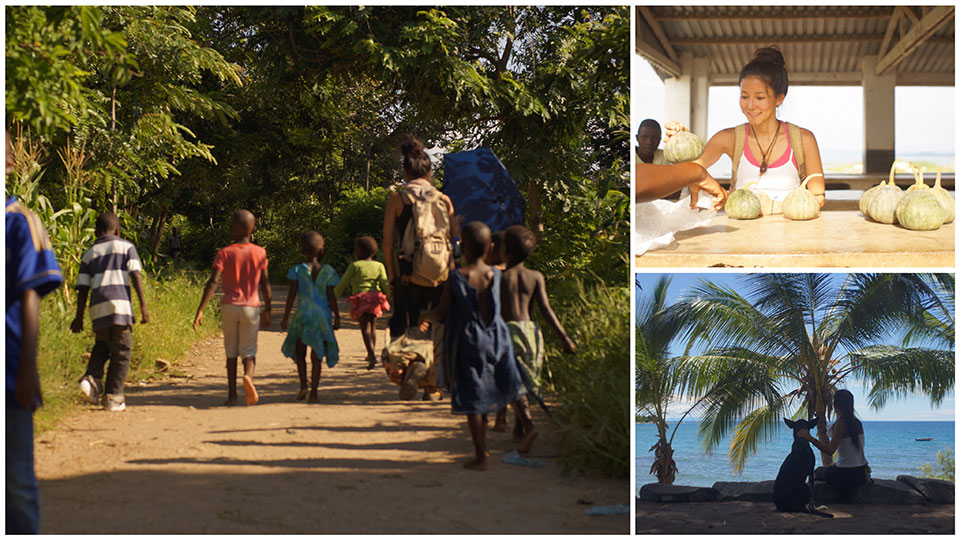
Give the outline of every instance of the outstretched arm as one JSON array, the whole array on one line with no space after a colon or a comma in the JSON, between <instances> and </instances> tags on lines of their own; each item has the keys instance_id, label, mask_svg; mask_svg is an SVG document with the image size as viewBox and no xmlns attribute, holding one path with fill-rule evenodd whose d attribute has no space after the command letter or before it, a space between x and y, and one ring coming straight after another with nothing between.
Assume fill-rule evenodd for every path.
<instances>
[{"instance_id":1,"label":"outstretched arm","mask_svg":"<svg viewBox=\"0 0 960 540\"><path fill-rule=\"evenodd\" d=\"M825 200L825 181L819 149L814 135L806 129L801 129L802 144L805 158L805 170L808 180L805 188L815 195L821 207L823 207Z\"/></svg>"},{"instance_id":2,"label":"outstretched arm","mask_svg":"<svg viewBox=\"0 0 960 540\"><path fill-rule=\"evenodd\" d=\"M536 288L534 297L539 305L541 313L545 319L560 339L564 351L570 353L576 353L576 346L566 333L559 320L550 305L548 296L546 292L545 283L542 275L538 272L536 278Z\"/></svg>"},{"instance_id":3,"label":"outstretched arm","mask_svg":"<svg viewBox=\"0 0 960 540\"><path fill-rule=\"evenodd\" d=\"M194 330L197 331L199 326L202 324L203 311L206 305L212 297L216 289L221 274L220 270L214 269L205 286L199 307L198 307L193 326Z\"/></svg>"},{"instance_id":4,"label":"outstretched arm","mask_svg":"<svg viewBox=\"0 0 960 540\"><path fill-rule=\"evenodd\" d=\"M655 165L640 163L636 165L635 178L636 202L648 202L665 197L685 187L689 187L691 191L691 207L695 207L699 191L702 190L714 197L715 201L714 208L719 211L726 202L727 192L702 166L692 162L670 165Z\"/></svg>"},{"instance_id":5,"label":"outstretched arm","mask_svg":"<svg viewBox=\"0 0 960 540\"><path fill-rule=\"evenodd\" d=\"M829 455L833 455L836 451L842 439L847 436L846 430L842 421L838 421L835 430L834 437L825 444L810 434L808 430L801 430L798 434L800 437L807 440L825 454Z\"/></svg>"}]
</instances>

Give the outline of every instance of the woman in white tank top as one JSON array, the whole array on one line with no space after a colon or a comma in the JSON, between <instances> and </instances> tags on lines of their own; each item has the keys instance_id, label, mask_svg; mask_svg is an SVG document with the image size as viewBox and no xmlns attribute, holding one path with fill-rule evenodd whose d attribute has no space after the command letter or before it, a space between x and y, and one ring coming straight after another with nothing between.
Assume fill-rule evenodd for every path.
<instances>
[{"instance_id":1,"label":"woman in white tank top","mask_svg":"<svg viewBox=\"0 0 960 540\"><path fill-rule=\"evenodd\" d=\"M813 437L805 430L797 435L809 441L824 454L831 456L836 452L839 456L838 462L825 467L821 478L840 492L840 502L850 502L859 487L869 481L869 466L864 454L865 438L862 424L855 416L853 394L847 390L839 390L834 394L833 403L837 418L836 422L828 427L828 442L825 444Z\"/></svg>"},{"instance_id":2,"label":"woman in white tank top","mask_svg":"<svg viewBox=\"0 0 960 540\"><path fill-rule=\"evenodd\" d=\"M759 189L776 201L782 201L789 191L802 183L793 153L793 145L802 144L805 170L808 180L806 187L823 205L825 184L818 146L812 133L801 128L801 141L790 141L785 124L776 118L776 110L786 97L788 82L783 56L777 48L769 47L757 50L753 60L742 69L740 75L740 107L747 120L747 135L736 175L737 183L730 189L741 188L752 182L759 182L753 189ZM706 144L702 155L695 162L706 168L711 167L724 153L733 159L735 141L735 128L727 128L713 135ZM676 122L669 122L664 126L667 139L685 127Z\"/></svg>"}]
</instances>

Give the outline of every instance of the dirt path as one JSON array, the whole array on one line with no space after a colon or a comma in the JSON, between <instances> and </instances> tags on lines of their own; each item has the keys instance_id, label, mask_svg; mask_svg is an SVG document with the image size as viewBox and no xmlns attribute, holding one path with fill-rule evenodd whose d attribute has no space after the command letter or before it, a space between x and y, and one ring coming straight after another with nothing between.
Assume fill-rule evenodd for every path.
<instances>
[{"instance_id":1,"label":"dirt path","mask_svg":"<svg viewBox=\"0 0 960 540\"><path fill-rule=\"evenodd\" d=\"M490 469L481 473L461 468L472 449L463 418L450 414L448 398L438 403L397 400L398 387L390 384L382 370L366 371L359 328L346 316L337 337L341 352L340 364L324 371L320 389L321 403L312 405L293 400L298 387L295 365L279 353L284 334L278 330L284 291L276 291L273 329L260 332L257 377L260 405L223 408L226 392L222 339L201 340L181 365L187 376L144 386L129 385L126 391L128 410L114 414L89 407L37 439L36 463L41 495L42 533L411 533L629 533L629 516L591 517L585 513L593 505L627 504L631 495L629 482L560 475L556 435L545 429L531 455L546 462L544 469L503 464L501 457L516 447L507 434L489 432Z\"/></svg>"}]
</instances>

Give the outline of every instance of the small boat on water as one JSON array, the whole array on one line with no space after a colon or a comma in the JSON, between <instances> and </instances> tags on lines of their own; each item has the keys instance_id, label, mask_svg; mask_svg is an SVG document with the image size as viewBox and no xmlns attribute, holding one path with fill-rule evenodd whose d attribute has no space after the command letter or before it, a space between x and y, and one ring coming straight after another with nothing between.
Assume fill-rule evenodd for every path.
<instances>
[{"instance_id":1,"label":"small boat on water","mask_svg":"<svg viewBox=\"0 0 960 540\"><path fill-rule=\"evenodd\" d=\"M919 437L914 440L919 441L931 441L934 439L931 437L921 438Z\"/></svg>"}]
</instances>

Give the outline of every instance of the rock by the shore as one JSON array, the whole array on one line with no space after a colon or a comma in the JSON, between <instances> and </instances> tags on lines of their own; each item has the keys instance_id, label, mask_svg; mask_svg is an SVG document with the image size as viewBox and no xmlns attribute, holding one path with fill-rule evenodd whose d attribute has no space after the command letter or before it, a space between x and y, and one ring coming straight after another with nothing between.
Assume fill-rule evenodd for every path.
<instances>
[{"instance_id":1,"label":"rock by the shore","mask_svg":"<svg viewBox=\"0 0 960 540\"><path fill-rule=\"evenodd\" d=\"M645 501L662 502L676 502L680 503L689 502L706 502L716 500L717 496L716 490L708 487L688 486L652 483L641 487L639 495L640 499Z\"/></svg>"},{"instance_id":2,"label":"rock by the shore","mask_svg":"<svg viewBox=\"0 0 960 540\"><path fill-rule=\"evenodd\" d=\"M922 504L926 502L924 498L918 491L906 484L892 480L878 479L874 478L871 482L860 487L850 502L856 504ZM815 498L818 503L833 503L838 501L840 493L825 482L815 482L814 486Z\"/></svg>"},{"instance_id":3,"label":"rock by the shore","mask_svg":"<svg viewBox=\"0 0 960 540\"><path fill-rule=\"evenodd\" d=\"M897 481L907 485L919 492L928 502L935 504L953 504L955 501L955 486L953 482L943 480L924 478L919 478L907 475L898 475Z\"/></svg>"},{"instance_id":4,"label":"rock by the shore","mask_svg":"<svg viewBox=\"0 0 960 540\"><path fill-rule=\"evenodd\" d=\"M738 501L773 502L774 480L757 482L715 482L712 488L718 492L718 501Z\"/></svg>"}]
</instances>

